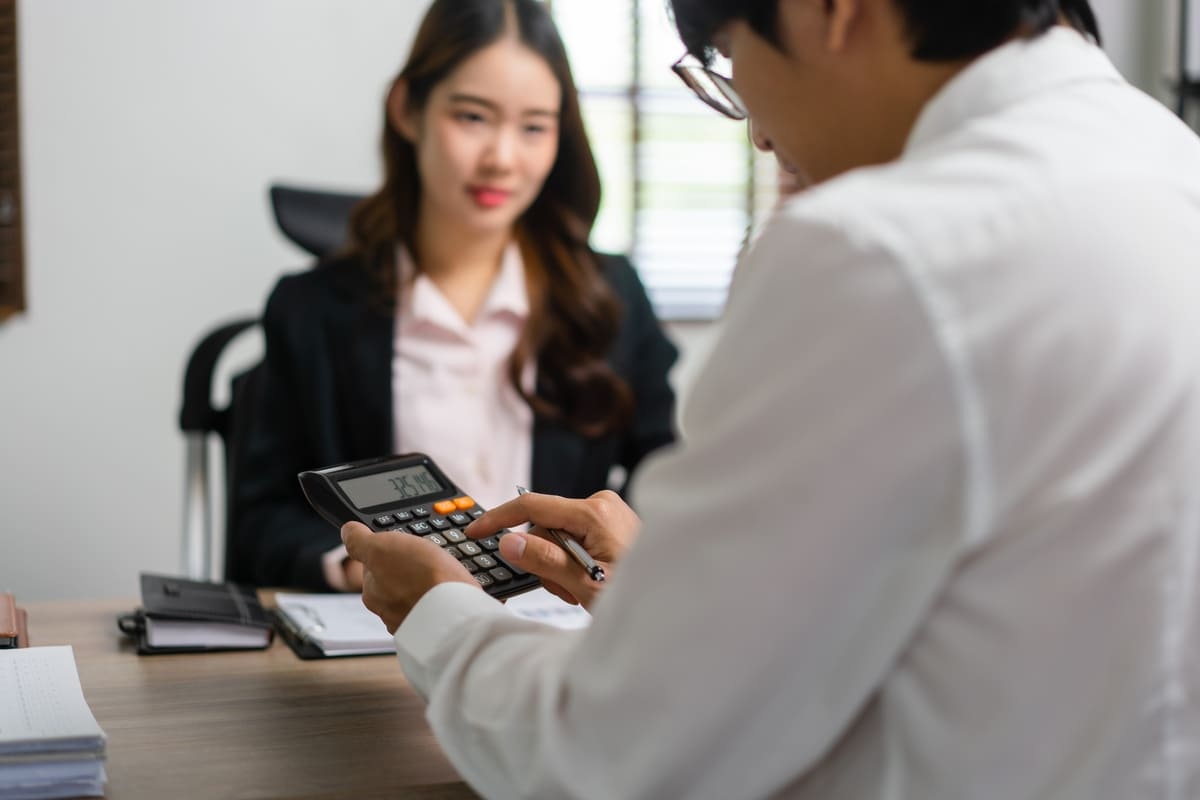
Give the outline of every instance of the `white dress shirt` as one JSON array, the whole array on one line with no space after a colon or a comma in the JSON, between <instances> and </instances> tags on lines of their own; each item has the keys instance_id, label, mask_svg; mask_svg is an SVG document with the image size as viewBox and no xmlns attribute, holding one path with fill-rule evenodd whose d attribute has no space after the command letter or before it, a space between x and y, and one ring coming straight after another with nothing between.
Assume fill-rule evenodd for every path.
<instances>
[{"instance_id":1,"label":"white dress shirt","mask_svg":"<svg viewBox=\"0 0 1200 800\"><path fill-rule=\"evenodd\" d=\"M927 104L898 162L847 174L792 199L773 219L736 272L722 331L683 409L684 445L643 465L635 486L644 530L597 604L589 630L566 633L513 617L467 584L441 584L422 598L395 636L405 674L428 699L428 717L448 756L472 785L488 797L703 798L1182 800L1200 797L1200 306L1200 142L1167 111L1123 82L1101 51L1070 30L1057 29L1037 40L1007 44L970 65Z\"/></svg>"}]
</instances>

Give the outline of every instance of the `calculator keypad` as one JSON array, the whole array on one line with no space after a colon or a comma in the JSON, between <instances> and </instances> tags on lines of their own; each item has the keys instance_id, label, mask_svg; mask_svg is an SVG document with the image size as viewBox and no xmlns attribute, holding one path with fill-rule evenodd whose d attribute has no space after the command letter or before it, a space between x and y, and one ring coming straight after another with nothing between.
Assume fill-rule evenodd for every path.
<instances>
[{"instance_id":1,"label":"calculator keypad","mask_svg":"<svg viewBox=\"0 0 1200 800\"><path fill-rule=\"evenodd\" d=\"M470 498L465 496L447 500L438 501L428 506L416 506L376 516L372 521L377 530L407 531L441 547L456 558L489 593L505 595L505 589L515 581L522 581L517 586L525 586L527 573L501 559L498 552L500 534L476 541L469 539L462 530L485 512Z\"/></svg>"}]
</instances>

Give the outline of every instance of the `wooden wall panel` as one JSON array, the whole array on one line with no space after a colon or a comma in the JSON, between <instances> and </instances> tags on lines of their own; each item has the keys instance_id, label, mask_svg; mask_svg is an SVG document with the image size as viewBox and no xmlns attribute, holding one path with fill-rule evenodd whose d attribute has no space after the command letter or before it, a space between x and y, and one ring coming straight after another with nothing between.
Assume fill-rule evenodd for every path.
<instances>
[{"instance_id":1,"label":"wooden wall panel","mask_svg":"<svg viewBox=\"0 0 1200 800\"><path fill-rule=\"evenodd\" d=\"M20 167L17 38L17 0L0 0L0 321L25 308L25 295Z\"/></svg>"}]
</instances>

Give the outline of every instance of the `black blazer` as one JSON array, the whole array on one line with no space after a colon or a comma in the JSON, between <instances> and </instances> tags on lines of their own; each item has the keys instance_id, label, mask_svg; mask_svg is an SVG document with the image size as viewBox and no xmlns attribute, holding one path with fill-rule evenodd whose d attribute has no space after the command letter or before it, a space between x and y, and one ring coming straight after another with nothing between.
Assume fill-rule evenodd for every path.
<instances>
[{"instance_id":1,"label":"black blazer","mask_svg":"<svg viewBox=\"0 0 1200 800\"><path fill-rule=\"evenodd\" d=\"M249 415L242 441L231 456L232 494L231 578L261 585L329 590L321 565L322 555L340 544L339 532L316 515L303 498L296 476L299 471L391 453L393 435L391 371L393 352L394 316L369 304L366 271L345 260L322 263L312 270L282 277L268 299L263 319L266 353L251 395L244 400ZM603 269L624 309L621 326L609 356L612 367L632 387L636 408L631 426L621 434L588 439L538 415L533 421L532 490L580 498L605 488L611 466L622 465L629 475L646 454L674 440L674 394L666 377L678 353L661 328L634 269L624 257L602 256Z\"/></svg>"}]
</instances>

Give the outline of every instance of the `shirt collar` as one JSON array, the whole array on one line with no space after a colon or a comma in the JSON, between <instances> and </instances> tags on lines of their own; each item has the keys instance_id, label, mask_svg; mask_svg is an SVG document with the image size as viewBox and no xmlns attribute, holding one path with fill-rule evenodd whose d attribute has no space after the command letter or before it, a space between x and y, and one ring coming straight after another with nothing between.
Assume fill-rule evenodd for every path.
<instances>
[{"instance_id":1,"label":"shirt collar","mask_svg":"<svg viewBox=\"0 0 1200 800\"><path fill-rule=\"evenodd\" d=\"M1088 41L1074 29L1058 26L1033 39L1017 39L1000 46L978 58L954 77L926 104L910 134L905 149L907 155L955 129L967 121L1016 103L1064 84L1082 81L1124 81L1101 49Z\"/></svg>"},{"instance_id":2,"label":"shirt collar","mask_svg":"<svg viewBox=\"0 0 1200 800\"><path fill-rule=\"evenodd\" d=\"M514 242L507 246L502 256L501 267L482 310L483 314L497 314L506 312L521 320L525 320L529 313L529 307L523 259L518 245Z\"/></svg>"},{"instance_id":3,"label":"shirt collar","mask_svg":"<svg viewBox=\"0 0 1200 800\"><path fill-rule=\"evenodd\" d=\"M417 270L415 263L406 247L400 244L397 248L397 267L401 292L401 307L405 315L414 322L423 321L432 322L445 327L466 326L461 317L430 278ZM522 256L516 242L511 242L502 253L500 268L477 317L483 319L506 314L523 323L530 313ZM412 289L404 291L410 284Z\"/></svg>"}]
</instances>

